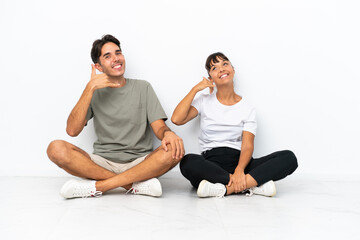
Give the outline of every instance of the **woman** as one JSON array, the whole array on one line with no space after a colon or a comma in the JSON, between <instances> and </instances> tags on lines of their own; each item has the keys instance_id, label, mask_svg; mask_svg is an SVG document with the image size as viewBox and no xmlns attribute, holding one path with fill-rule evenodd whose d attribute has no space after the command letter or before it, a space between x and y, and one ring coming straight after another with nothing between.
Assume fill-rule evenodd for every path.
<instances>
[{"instance_id":1,"label":"woman","mask_svg":"<svg viewBox=\"0 0 360 240\"><path fill-rule=\"evenodd\" d=\"M274 181L282 179L294 172L298 165L295 155L290 151L279 151L257 159L252 158L257 124L255 119L256 115L255 109L243 98L235 93L233 79L235 71L229 60L224 54L217 52L207 57L206 68L210 79L205 78L195 86L191 90L179 104L174 111L171 121L177 125L182 125L200 115L200 139L201 155L193 154L186 154L180 164L181 172L197 190L197 196L202 197L219 197L248 190L250 195L255 194L266 196L273 196L277 193ZM202 94L194 100L195 95L206 88L210 88L210 94ZM213 92L215 86L217 91Z\"/></svg>"}]
</instances>

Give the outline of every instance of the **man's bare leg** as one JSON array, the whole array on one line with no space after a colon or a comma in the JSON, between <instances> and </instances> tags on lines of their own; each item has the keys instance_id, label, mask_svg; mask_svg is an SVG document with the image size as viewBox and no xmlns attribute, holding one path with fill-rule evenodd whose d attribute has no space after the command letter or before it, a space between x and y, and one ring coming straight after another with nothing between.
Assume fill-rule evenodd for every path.
<instances>
[{"instance_id":1,"label":"man's bare leg","mask_svg":"<svg viewBox=\"0 0 360 240\"><path fill-rule=\"evenodd\" d=\"M52 161L61 168L72 175L79 177L97 180L102 180L110 178L116 175L116 174L96 164L91 160L89 155L84 151L76 146L65 141L59 140L55 140L49 144L47 151L48 157Z\"/></svg>"},{"instance_id":2,"label":"man's bare leg","mask_svg":"<svg viewBox=\"0 0 360 240\"><path fill-rule=\"evenodd\" d=\"M177 165L180 159L177 160L172 158L171 147L172 146L168 145L168 152L165 152L162 147L158 148L153 152L142 162L130 169L124 172L110 178L96 182L96 190L98 191L105 192L118 187L124 186L128 186L135 182L142 181L152 178L161 176L162 175Z\"/></svg>"}]
</instances>

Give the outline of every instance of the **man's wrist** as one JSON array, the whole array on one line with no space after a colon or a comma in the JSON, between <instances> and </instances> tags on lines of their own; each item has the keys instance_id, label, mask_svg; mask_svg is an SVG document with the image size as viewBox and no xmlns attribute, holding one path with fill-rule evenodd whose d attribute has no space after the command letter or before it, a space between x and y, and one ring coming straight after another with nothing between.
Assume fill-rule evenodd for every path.
<instances>
[{"instance_id":1,"label":"man's wrist","mask_svg":"<svg viewBox=\"0 0 360 240\"><path fill-rule=\"evenodd\" d=\"M88 82L87 86L86 84L86 88L89 92L93 93L96 89L93 83L92 82Z\"/></svg>"},{"instance_id":2,"label":"man's wrist","mask_svg":"<svg viewBox=\"0 0 360 240\"><path fill-rule=\"evenodd\" d=\"M164 136L168 133L171 132L174 132L170 129L168 129L164 130L164 134L163 132Z\"/></svg>"}]
</instances>

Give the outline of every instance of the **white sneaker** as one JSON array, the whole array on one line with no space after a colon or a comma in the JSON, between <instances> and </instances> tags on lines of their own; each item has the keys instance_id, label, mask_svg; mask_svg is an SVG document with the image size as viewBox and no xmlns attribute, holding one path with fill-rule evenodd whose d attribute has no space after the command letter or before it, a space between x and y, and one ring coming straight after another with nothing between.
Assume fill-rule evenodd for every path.
<instances>
[{"instance_id":1,"label":"white sneaker","mask_svg":"<svg viewBox=\"0 0 360 240\"><path fill-rule=\"evenodd\" d=\"M197 192L198 197L223 197L225 194L226 192L226 186L220 183L211 183L206 180L202 180L199 185Z\"/></svg>"},{"instance_id":2,"label":"white sneaker","mask_svg":"<svg viewBox=\"0 0 360 240\"><path fill-rule=\"evenodd\" d=\"M71 179L73 180L68 180L63 186L60 191L60 195L64 197L65 198L88 197L90 196L95 197L99 197L103 194L102 193L101 191L96 191L95 182L97 181L85 180L79 180Z\"/></svg>"},{"instance_id":3,"label":"white sneaker","mask_svg":"<svg viewBox=\"0 0 360 240\"><path fill-rule=\"evenodd\" d=\"M249 189L250 193L246 195L248 196L252 196L254 194L271 197L276 195L276 188L275 183L271 180L267 182L260 186L251 188Z\"/></svg>"},{"instance_id":4,"label":"white sneaker","mask_svg":"<svg viewBox=\"0 0 360 240\"><path fill-rule=\"evenodd\" d=\"M162 195L162 188L160 183L158 179L157 178L153 178L148 180L139 182L134 182L132 186L128 191L134 194L146 195L150 196L159 197Z\"/></svg>"}]
</instances>

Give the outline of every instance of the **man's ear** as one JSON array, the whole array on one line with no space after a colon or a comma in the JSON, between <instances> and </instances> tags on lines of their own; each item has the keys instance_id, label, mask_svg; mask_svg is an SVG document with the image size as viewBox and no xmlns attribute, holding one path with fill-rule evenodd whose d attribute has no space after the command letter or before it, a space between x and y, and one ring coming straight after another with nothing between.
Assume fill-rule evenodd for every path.
<instances>
[{"instance_id":1,"label":"man's ear","mask_svg":"<svg viewBox=\"0 0 360 240\"><path fill-rule=\"evenodd\" d=\"M103 72L103 70L100 64L98 62L97 64L96 62L95 67L98 71Z\"/></svg>"}]
</instances>

